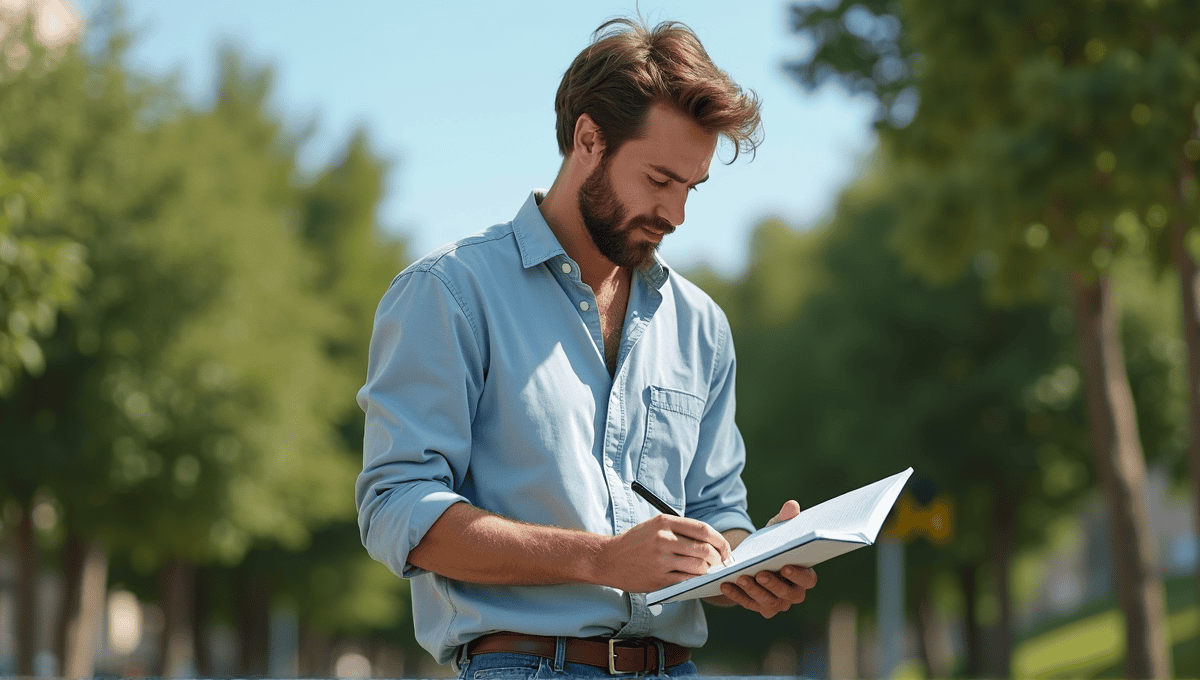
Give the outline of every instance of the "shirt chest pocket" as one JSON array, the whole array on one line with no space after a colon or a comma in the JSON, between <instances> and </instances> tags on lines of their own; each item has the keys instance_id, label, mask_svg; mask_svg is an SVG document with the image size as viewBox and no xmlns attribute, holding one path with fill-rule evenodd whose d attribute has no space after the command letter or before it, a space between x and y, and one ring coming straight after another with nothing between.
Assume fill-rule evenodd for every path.
<instances>
[{"instance_id":1,"label":"shirt chest pocket","mask_svg":"<svg viewBox=\"0 0 1200 680\"><path fill-rule=\"evenodd\" d=\"M645 440L637 462L637 480L673 507L682 515L686 509L686 477L695 456L700 436L700 425L704 407L704 399L682 391L650 385L650 399L647 417Z\"/></svg>"}]
</instances>

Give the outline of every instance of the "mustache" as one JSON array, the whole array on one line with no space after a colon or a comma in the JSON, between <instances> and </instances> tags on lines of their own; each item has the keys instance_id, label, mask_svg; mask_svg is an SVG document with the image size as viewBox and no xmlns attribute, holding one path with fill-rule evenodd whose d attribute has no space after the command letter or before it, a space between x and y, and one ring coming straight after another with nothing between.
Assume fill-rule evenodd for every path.
<instances>
[{"instance_id":1,"label":"mustache","mask_svg":"<svg viewBox=\"0 0 1200 680\"><path fill-rule=\"evenodd\" d=\"M630 229L634 229L640 227L645 226L668 235L672 234L676 228L668 221L661 217L646 215L640 215L630 220Z\"/></svg>"}]
</instances>

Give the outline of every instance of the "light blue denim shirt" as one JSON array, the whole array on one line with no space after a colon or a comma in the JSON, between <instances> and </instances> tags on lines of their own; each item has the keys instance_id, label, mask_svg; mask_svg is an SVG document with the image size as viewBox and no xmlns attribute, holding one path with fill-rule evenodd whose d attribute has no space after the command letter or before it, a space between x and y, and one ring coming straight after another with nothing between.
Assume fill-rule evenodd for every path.
<instances>
[{"instance_id":1,"label":"light blue denim shirt","mask_svg":"<svg viewBox=\"0 0 1200 680\"><path fill-rule=\"evenodd\" d=\"M641 595L596 585L488 586L450 580L407 564L407 555L446 508L461 501L516 520L616 536L658 512L629 489L635 478L686 516L708 522L715 530L752 529L741 476L745 447L735 424L735 360L728 322L718 306L698 288L658 262L633 277L615 378L607 370L595 297L541 215L534 192L513 220L439 249L399 273L383 297L376 314L367 379L357 398L366 415L364 467L355 487L362 541L371 555L410 580L417 641L443 664L452 661L457 647L482 634L497 631L570 636L652 636L692 648L704 644L708 630L699 600L670 604L653 616Z\"/></svg>"}]
</instances>

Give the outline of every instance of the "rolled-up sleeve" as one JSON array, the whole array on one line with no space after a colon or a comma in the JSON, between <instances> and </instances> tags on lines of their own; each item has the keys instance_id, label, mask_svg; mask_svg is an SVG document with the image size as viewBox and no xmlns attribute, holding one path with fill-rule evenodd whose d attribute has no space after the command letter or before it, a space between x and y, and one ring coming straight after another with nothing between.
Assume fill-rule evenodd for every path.
<instances>
[{"instance_id":1,"label":"rolled-up sleeve","mask_svg":"<svg viewBox=\"0 0 1200 680\"><path fill-rule=\"evenodd\" d=\"M720 338L715 355L710 382L710 390L702 419L697 451L686 477L687 501L687 516L707 523L720 533L738 527L751 532L755 530L747 511L746 489L740 475L745 463L745 450L744 443L735 422L735 386L736 364L733 345L727 322L721 317Z\"/></svg>"},{"instance_id":2,"label":"rolled-up sleeve","mask_svg":"<svg viewBox=\"0 0 1200 680\"><path fill-rule=\"evenodd\" d=\"M471 429L483 384L484 359L478 330L459 294L435 271L416 269L399 274L385 294L377 310L370 348L367 378L356 399L366 414L362 472L357 479L355 493L361 538L370 555L407 579L426 572L407 563L408 555L442 513L453 504L470 501L455 491L462 486L471 453Z\"/></svg>"}]
</instances>

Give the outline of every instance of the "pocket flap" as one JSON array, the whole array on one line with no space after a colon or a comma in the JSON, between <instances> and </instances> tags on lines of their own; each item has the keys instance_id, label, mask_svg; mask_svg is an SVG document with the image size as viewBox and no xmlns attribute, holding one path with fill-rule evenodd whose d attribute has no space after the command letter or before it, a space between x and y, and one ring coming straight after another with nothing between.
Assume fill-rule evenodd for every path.
<instances>
[{"instance_id":1,"label":"pocket flap","mask_svg":"<svg viewBox=\"0 0 1200 680\"><path fill-rule=\"evenodd\" d=\"M704 408L704 400L687 392L651 385L650 390L651 409L655 407L683 414L701 420Z\"/></svg>"}]
</instances>

